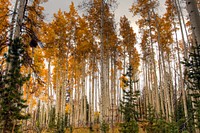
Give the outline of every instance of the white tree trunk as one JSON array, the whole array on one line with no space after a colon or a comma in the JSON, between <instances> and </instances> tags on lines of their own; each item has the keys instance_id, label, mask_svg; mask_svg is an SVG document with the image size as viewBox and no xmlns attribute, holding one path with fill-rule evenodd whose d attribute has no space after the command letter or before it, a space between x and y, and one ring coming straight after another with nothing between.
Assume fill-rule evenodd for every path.
<instances>
[{"instance_id":1,"label":"white tree trunk","mask_svg":"<svg viewBox=\"0 0 200 133\"><path fill-rule=\"evenodd\" d=\"M14 26L14 25L16 22L15 23L16 19L15 21L16 17L16 14L19 1L20 0L16 0L15 6L14 9L13 13L14 11L12 18L10 32L10 40L14 39L13 38Z\"/></svg>"},{"instance_id":2,"label":"white tree trunk","mask_svg":"<svg viewBox=\"0 0 200 133\"><path fill-rule=\"evenodd\" d=\"M186 5L190 20L193 34L194 38L193 38L197 44L200 44L200 17L199 12L197 6L196 0L186 0Z\"/></svg>"},{"instance_id":3,"label":"white tree trunk","mask_svg":"<svg viewBox=\"0 0 200 133\"><path fill-rule=\"evenodd\" d=\"M26 0L20 0L19 10L18 11L18 15L17 19L15 32L14 37L14 38L18 38L20 36L22 25L24 15L26 3ZM16 2L18 2L17 0Z\"/></svg>"},{"instance_id":4,"label":"white tree trunk","mask_svg":"<svg viewBox=\"0 0 200 133\"><path fill-rule=\"evenodd\" d=\"M193 44L194 46L199 45L200 45L200 17L197 5L196 0L186 0L186 5L190 20L191 24L192 31L193 35L194 44ZM196 133L199 133L200 132L199 129L195 123L195 129ZM198 119L196 117L196 113L198 112L194 112L195 116L194 120L195 120L196 123L198 123ZM195 108L194 103L193 104L193 108ZM193 100L193 97L192 98Z\"/></svg>"},{"instance_id":5,"label":"white tree trunk","mask_svg":"<svg viewBox=\"0 0 200 133\"><path fill-rule=\"evenodd\" d=\"M26 2L26 0L20 0L20 2L19 6L17 19L14 37L14 39L20 37L21 27L23 20L25 8ZM8 57L12 58L9 60L11 61L7 63L7 69L8 75L10 74L10 70L15 66L12 66L13 62L12 64L13 58L12 60L13 56L9 51L8 53ZM16 1L15 7L15 11L16 9L19 1ZM14 23L15 16L14 14L12 20L13 22L11 23ZM13 34L12 36L12 30L14 29L11 29L11 33L10 37L12 38ZM13 50L11 48L13 47L9 47L9 50ZM8 86L9 86L9 84L5 85ZM11 27L12 28L15 26ZM9 78L11 77L7 77Z\"/></svg>"},{"instance_id":6,"label":"white tree trunk","mask_svg":"<svg viewBox=\"0 0 200 133\"><path fill-rule=\"evenodd\" d=\"M48 67L47 80L47 96L48 94L47 98L48 96L47 101L47 116L46 120L47 118L47 123L46 124L48 128L49 122L49 116L51 108L51 102L49 102L50 98L50 93L49 95L50 89L50 84L51 80L50 82L51 76L51 70L50 72L51 64L50 63L51 61L49 57L48 62Z\"/></svg>"},{"instance_id":7,"label":"white tree trunk","mask_svg":"<svg viewBox=\"0 0 200 133\"><path fill-rule=\"evenodd\" d=\"M56 69L56 108L55 119L56 117L55 122L57 123L58 122L59 112L59 105L60 93L59 82L59 78L58 73L59 75L59 71L60 70Z\"/></svg>"}]
</instances>

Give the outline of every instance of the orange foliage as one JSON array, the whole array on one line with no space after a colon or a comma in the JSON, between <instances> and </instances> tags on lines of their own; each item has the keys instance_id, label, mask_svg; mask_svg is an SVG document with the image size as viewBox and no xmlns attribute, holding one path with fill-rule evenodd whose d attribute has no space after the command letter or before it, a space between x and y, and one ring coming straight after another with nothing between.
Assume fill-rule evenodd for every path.
<instances>
[{"instance_id":1,"label":"orange foliage","mask_svg":"<svg viewBox=\"0 0 200 133\"><path fill-rule=\"evenodd\" d=\"M0 5L0 33L1 37L3 37L3 34L5 38L7 36L5 36L7 33L6 32L9 25L8 20L9 15L9 11L10 1L8 0L1 0ZM2 38L0 38L0 39L4 39Z\"/></svg>"},{"instance_id":2,"label":"orange foliage","mask_svg":"<svg viewBox=\"0 0 200 133\"><path fill-rule=\"evenodd\" d=\"M72 112L71 111L71 107L70 104L66 104L65 108L65 112L68 113Z\"/></svg>"},{"instance_id":3,"label":"orange foliage","mask_svg":"<svg viewBox=\"0 0 200 133\"><path fill-rule=\"evenodd\" d=\"M127 89L125 88L129 86L125 83L128 81L128 78L124 76L122 76L118 79L120 79L120 87L123 89Z\"/></svg>"}]
</instances>

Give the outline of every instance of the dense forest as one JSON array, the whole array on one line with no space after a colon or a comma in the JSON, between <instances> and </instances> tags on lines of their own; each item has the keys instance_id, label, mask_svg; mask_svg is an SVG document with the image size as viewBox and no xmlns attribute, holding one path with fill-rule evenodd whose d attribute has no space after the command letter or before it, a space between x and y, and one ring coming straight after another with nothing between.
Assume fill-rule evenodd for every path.
<instances>
[{"instance_id":1,"label":"dense forest","mask_svg":"<svg viewBox=\"0 0 200 133\"><path fill-rule=\"evenodd\" d=\"M115 17L115 9L117 8L118 2L114 0L86 0L82 2L76 8L73 1L69 7L69 11L64 11L60 10L54 14L52 21L46 23L44 12L44 4L49 0L0 0L0 132L3 133L62 133L66 132L73 133L87 133L92 132L111 133L200 133L200 14L200 0L165 0L164 13L159 13L158 9L159 5L159 0L138 0L130 1L130 6L128 10L132 13L133 17L137 17L136 22L137 27L131 25L130 18L123 16L120 17L120 22L116 22Z\"/></svg>"}]
</instances>

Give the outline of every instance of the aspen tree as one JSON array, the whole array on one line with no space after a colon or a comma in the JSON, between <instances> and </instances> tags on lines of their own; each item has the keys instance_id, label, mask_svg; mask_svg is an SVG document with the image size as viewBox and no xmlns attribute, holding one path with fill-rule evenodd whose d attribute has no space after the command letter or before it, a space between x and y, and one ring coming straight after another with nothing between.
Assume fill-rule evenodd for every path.
<instances>
[{"instance_id":1,"label":"aspen tree","mask_svg":"<svg viewBox=\"0 0 200 133\"><path fill-rule=\"evenodd\" d=\"M65 78L67 74L66 73L66 63L61 63L63 62L67 62L67 58L66 55L67 51L66 42L66 20L64 13L59 10L57 14L54 15L55 18L53 22L52 21L52 26L55 34L55 38L54 45L56 59L54 59L53 65L55 65L54 72L55 72L54 79L54 83L56 83L56 103L57 101L56 108L56 117L59 131L62 130L65 119L65 114L64 116L65 110L65 106L66 94L64 94L66 91L66 78Z\"/></svg>"},{"instance_id":2,"label":"aspen tree","mask_svg":"<svg viewBox=\"0 0 200 133\"><path fill-rule=\"evenodd\" d=\"M157 77L156 64L155 60L154 45L154 40L152 30L156 29L154 28L156 27L152 25L154 22L155 21L150 18L153 16L152 9L156 7L157 6L157 2L156 0L154 1L137 1L137 3L133 3L133 4L130 10L132 11L134 15L139 15L143 18L141 19L139 19L138 22L139 28L143 29L147 29L148 27L149 32L149 36L150 48L149 46L150 54L150 60L151 70L153 74L153 82L152 87L156 97L154 101L153 102L154 106L156 110L156 113L160 114L160 104L159 91Z\"/></svg>"},{"instance_id":3,"label":"aspen tree","mask_svg":"<svg viewBox=\"0 0 200 133\"><path fill-rule=\"evenodd\" d=\"M53 99L52 88L51 86L52 82L52 73L51 71L52 63L54 59L53 57L55 53L54 54L55 50L53 46L54 45L53 42L55 38L55 34L51 25L52 24L47 24L43 23L42 25L41 34L42 36L40 37L41 41L45 43L46 44L44 52L44 56L46 59L48 63L48 67L47 80L47 93L48 97L47 106L47 113L48 111L47 118L47 127L50 123L49 124L50 120L50 112L52 112L53 108L52 109L53 105L52 103Z\"/></svg>"},{"instance_id":4,"label":"aspen tree","mask_svg":"<svg viewBox=\"0 0 200 133\"><path fill-rule=\"evenodd\" d=\"M70 9L70 11L64 13L67 21L67 38L68 56L70 56L70 52L72 57L71 59L74 61L70 62L74 64L71 66L76 68L77 62L75 58L77 57L76 54L76 50L75 48L77 44L76 40L77 36L77 30L79 26L79 16L76 9L75 8L74 3L72 2L69 7ZM80 116L79 110L81 106L79 104L79 97L77 100L75 97L75 102L73 105L73 94L72 96L74 89L73 91L74 87L75 87L75 91L78 92L78 96L80 92L79 87L77 87L73 86L72 87L68 89L70 89L70 105L71 107L74 106L74 109L79 111L76 112L75 110L74 114L72 114L73 112L70 114L70 119L74 121L75 124L77 124ZM70 86L71 85L73 85L74 82L73 78L75 78L75 85L79 85L78 84L79 81L76 79L76 75L71 74L72 77L70 79L69 75L70 75L69 73L67 79L68 78ZM76 116L77 119L73 118L72 115L75 116ZM75 68L75 74L76 72L77 68L76 70ZM71 71L69 70L68 70L68 72ZM69 63L68 66L70 66ZM72 73L74 71L73 69ZM77 93L75 93L76 94L77 96ZM67 68L69 69L71 68ZM75 77L73 77L74 75Z\"/></svg>"},{"instance_id":5,"label":"aspen tree","mask_svg":"<svg viewBox=\"0 0 200 133\"><path fill-rule=\"evenodd\" d=\"M109 49L109 45L106 45L110 43L109 39L110 40L111 39L108 33L112 32L113 35L113 29L110 29L110 27L106 27L106 25L110 25L112 28L112 19L111 21L112 15L109 10L109 5L106 1L102 0L95 0L97 1L92 1L88 11L89 15L87 17L89 21L90 28L92 29L93 35L97 37L100 41L99 45L100 51L100 62L99 60L100 66L100 74L101 84L100 82L101 88L101 97L99 97L100 99L100 118L101 122L106 121L106 116L109 116L108 113L110 101L110 95L108 92L110 89L109 73L110 67L110 60L109 55L110 57ZM102 99L106 101L103 103ZM111 2L113 1L108 1Z\"/></svg>"},{"instance_id":6,"label":"aspen tree","mask_svg":"<svg viewBox=\"0 0 200 133\"><path fill-rule=\"evenodd\" d=\"M159 60L162 64L160 65L159 66L159 70L161 66L162 65L163 71L164 71L161 75L161 70L159 76L163 75L164 80L162 82L161 77L160 79L161 81L159 82L161 83L160 86L162 89L162 84L163 82L164 97L165 95L164 99L166 114L166 118L168 122L169 119L170 123L172 121L171 117L173 114L173 105L171 103L171 99L170 94L174 95L173 94L169 92L173 92L172 89L167 87L169 76L168 78L166 67L165 61L164 54L165 53L169 54L169 49L168 45L170 45L172 41L171 37L172 38L171 32L167 33L165 33L165 28L168 28L169 32L170 30L170 25L167 25L167 20L164 20L164 21L160 20L156 14L155 13L153 8L152 10L156 24L155 26L157 31L157 37L159 53ZM165 34L167 34L168 38L166 38ZM165 39L162 38L165 36ZM161 22L159 21L163 21ZM162 29L163 27L163 31ZM160 57L161 55L161 59ZM162 94L162 91L161 92ZM162 99L162 96L161 97Z\"/></svg>"},{"instance_id":7,"label":"aspen tree","mask_svg":"<svg viewBox=\"0 0 200 133\"><path fill-rule=\"evenodd\" d=\"M88 60L89 55L91 52L93 46L91 42L92 37L88 27L88 23L86 21L84 17L80 18L78 18L78 23L76 33L76 46L77 44L75 51L76 49L76 58L74 58L78 63L79 61L80 66L83 66L79 69L81 69L81 82L82 94L81 98L82 104L81 103L82 107L81 109L83 109L81 113L82 121L84 124L85 125L86 125L87 107L87 101L86 92L87 84L85 83L88 75L87 74L87 69L88 63L87 63L89 59Z\"/></svg>"}]
</instances>

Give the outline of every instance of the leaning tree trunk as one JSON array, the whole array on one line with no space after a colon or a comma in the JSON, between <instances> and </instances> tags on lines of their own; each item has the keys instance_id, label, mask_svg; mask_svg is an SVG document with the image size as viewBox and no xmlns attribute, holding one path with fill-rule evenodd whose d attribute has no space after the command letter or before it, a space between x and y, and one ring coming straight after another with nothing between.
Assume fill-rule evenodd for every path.
<instances>
[{"instance_id":1,"label":"leaning tree trunk","mask_svg":"<svg viewBox=\"0 0 200 133\"><path fill-rule=\"evenodd\" d=\"M181 33L182 38L184 47L184 56L187 60L188 56L188 47L185 40L184 32L184 28L182 24L183 19L182 21L181 18L181 13L179 12L181 12L179 8L178 9L178 5L177 0L175 0L174 3L174 5L176 9L179 23L180 27Z\"/></svg>"},{"instance_id":2,"label":"leaning tree trunk","mask_svg":"<svg viewBox=\"0 0 200 133\"><path fill-rule=\"evenodd\" d=\"M188 112L186 104L186 97L184 84L182 71L181 62L180 52L180 48L178 44L177 31L175 30L176 45L177 49L178 62L179 66L178 66L180 77L180 89L182 93L183 96L182 97L183 102L184 106L184 110L185 118L188 119ZM172 22L174 23L174 26L176 29L175 22Z\"/></svg>"},{"instance_id":3,"label":"leaning tree trunk","mask_svg":"<svg viewBox=\"0 0 200 133\"><path fill-rule=\"evenodd\" d=\"M184 56L187 60L188 56L187 47L185 40L185 38L183 32L184 32L183 27L181 23L181 19L180 14L178 8L177 2L175 0L175 7L177 8L178 18L181 30L182 40L183 38L184 50ZM183 77L179 77L181 78L181 87L182 97L184 109L185 118L188 119L188 112L187 105L186 100L187 102L186 96L186 92L184 86L184 84L182 80L183 80ZM179 68L180 72L180 76L182 76L182 71L180 67L182 66L180 65ZM180 61L180 57L179 60ZM180 62L178 63L180 64ZM179 55L179 52L178 53Z\"/></svg>"},{"instance_id":4,"label":"leaning tree trunk","mask_svg":"<svg viewBox=\"0 0 200 133\"><path fill-rule=\"evenodd\" d=\"M187 46L188 48L190 45L190 44L187 28L186 30L186 25L183 13L180 3L180 1L178 0L177 1L175 4L176 4L177 11L178 9L178 14L179 14L182 20L182 22L184 29L185 35L186 33L187 43L188 43ZM186 50L188 50L187 48Z\"/></svg>"}]
</instances>

